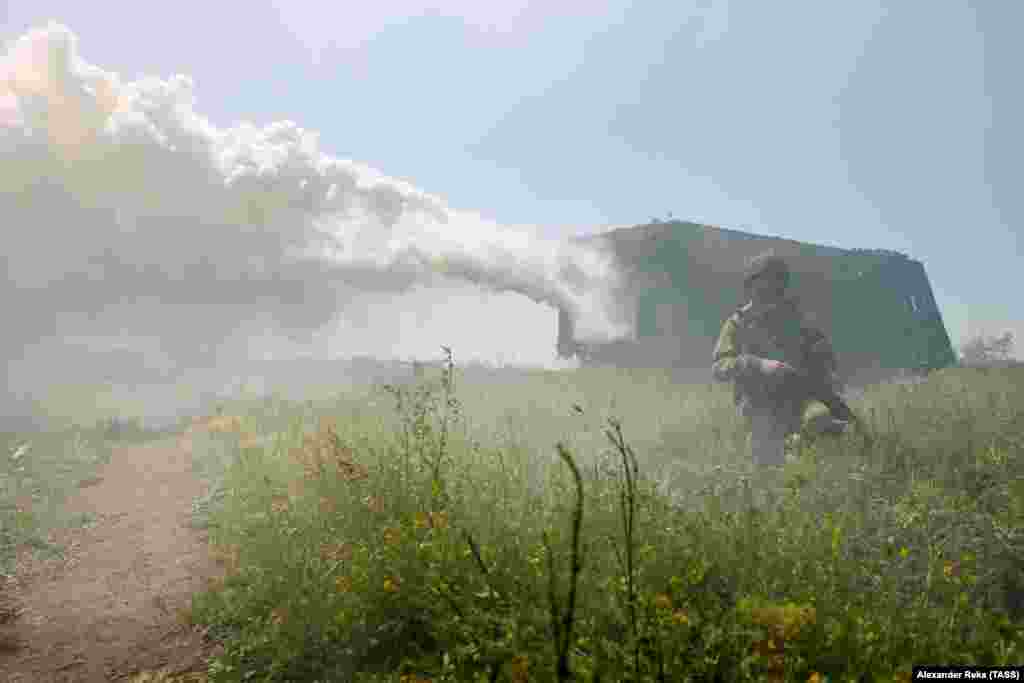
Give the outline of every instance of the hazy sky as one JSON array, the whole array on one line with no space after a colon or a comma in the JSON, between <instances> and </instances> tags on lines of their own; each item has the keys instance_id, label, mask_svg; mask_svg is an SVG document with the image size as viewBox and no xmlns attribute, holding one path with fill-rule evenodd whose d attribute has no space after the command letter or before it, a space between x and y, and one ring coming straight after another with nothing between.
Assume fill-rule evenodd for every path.
<instances>
[{"instance_id":1,"label":"hazy sky","mask_svg":"<svg viewBox=\"0 0 1024 683\"><path fill-rule=\"evenodd\" d=\"M195 82L196 108L220 127L246 120L262 125L285 118L318 132L323 152L359 162L504 225L533 224L553 238L645 222L670 211L677 217L837 247L894 249L924 262L954 344L973 333L1012 330L1024 346L1024 305L1018 297L1024 195L1014 191L1024 150L1019 126L1024 109L1013 67L1024 60L1013 32L1024 23L1024 5L1013 2L798 2L556 3L463 0L428 9L422 3L384 0L372 3L204 2L147 3L45 1L9 3L1 21L5 42L53 18L75 32L83 58L126 79L187 74ZM417 315L433 312L444 322L444 314L426 302ZM445 324L457 324L461 314L453 307ZM474 310L493 310L484 296ZM554 325L547 309L537 317Z\"/></svg>"}]
</instances>

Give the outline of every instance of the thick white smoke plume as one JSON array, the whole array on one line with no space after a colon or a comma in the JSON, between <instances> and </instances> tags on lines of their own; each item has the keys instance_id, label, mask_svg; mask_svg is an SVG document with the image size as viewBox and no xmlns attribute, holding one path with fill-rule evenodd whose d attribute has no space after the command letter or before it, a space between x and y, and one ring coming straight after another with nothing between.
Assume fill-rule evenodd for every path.
<instances>
[{"instance_id":1,"label":"thick white smoke plume","mask_svg":"<svg viewBox=\"0 0 1024 683\"><path fill-rule=\"evenodd\" d=\"M529 230L515 230L447 206L442 200L357 163L333 158L319 149L317 136L288 121L259 127L244 123L222 130L196 112L192 81L184 76L128 82L79 58L73 33L53 23L14 40L0 64L0 211L3 217L5 353L9 369L51 339L106 337L145 340L172 363L187 364L225 354L250 353L253 338L289 339L325 353L374 327L387 331L397 310L387 304L422 288L448 287L459 281L494 293L509 292L573 314L580 340L611 339L628 332L613 303L619 274L610 255L567 243L540 239ZM376 356L397 357L409 348L396 338L393 345L377 336ZM554 338L542 340L554 353Z\"/></svg>"}]
</instances>

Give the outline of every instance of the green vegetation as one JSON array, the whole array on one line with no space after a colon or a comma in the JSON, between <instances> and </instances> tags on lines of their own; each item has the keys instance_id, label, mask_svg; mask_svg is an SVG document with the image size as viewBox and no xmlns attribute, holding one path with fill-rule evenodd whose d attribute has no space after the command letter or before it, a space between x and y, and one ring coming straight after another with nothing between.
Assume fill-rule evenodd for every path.
<instances>
[{"instance_id":1,"label":"green vegetation","mask_svg":"<svg viewBox=\"0 0 1024 683\"><path fill-rule=\"evenodd\" d=\"M33 420L39 427L32 431L0 431L0 574L12 574L18 549L30 548L46 556L60 555L64 550L46 540L53 529L88 524L91 520L78 516L69 516L63 507L68 495L82 485L93 481L99 467L110 461L113 447L120 444L138 444L169 437L175 429L170 427L158 431L146 427L138 417L131 416L142 406L114 395L111 386L66 385L52 388L44 399L33 401Z\"/></svg>"},{"instance_id":2,"label":"green vegetation","mask_svg":"<svg viewBox=\"0 0 1024 683\"><path fill-rule=\"evenodd\" d=\"M46 542L47 533L56 528L88 523L87 519L67 517L62 506L69 493L82 483L90 480L99 466L109 461L113 444L123 440L153 440L154 434L142 430L137 424L108 421L87 428L70 426L36 433L0 432L0 574L13 573L16 552L19 548L30 547L48 555L59 554L61 549Z\"/></svg>"},{"instance_id":3,"label":"green vegetation","mask_svg":"<svg viewBox=\"0 0 1024 683\"><path fill-rule=\"evenodd\" d=\"M1024 372L951 369L933 373L924 384L875 386L853 403L870 424L872 439L854 433L813 443L803 440L781 477L749 476L743 433L726 386L681 386L652 374L596 368L573 373L509 372L507 378L463 382L450 365L416 383L300 404L277 401L250 402L219 430L193 440L199 467L221 485L199 512L230 571L227 580L195 598L191 618L225 639L226 651L210 667L209 680L307 681L782 680L906 680L913 662L1004 664L1024 659L1024 529Z\"/></svg>"},{"instance_id":4,"label":"green vegetation","mask_svg":"<svg viewBox=\"0 0 1024 683\"><path fill-rule=\"evenodd\" d=\"M223 404L220 416L192 438L196 472L214 484L206 498L195 502L195 525L209 528L214 550L228 567L228 578L195 596L189 618L225 642L225 653L209 665L210 681L379 681L908 680L912 662L1002 664L1024 660L1024 367L956 368L933 372L924 383L875 385L852 402L871 432L797 443L784 472L772 477L751 473L729 386L676 384L660 373L594 368L571 372L457 369L449 364L423 369L416 383L346 391L303 402L254 398ZM68 426L47 434L4 435L2 524L5 559L24 543L59 553L40 541L53 525L86 522L61 518L60 500L108 457L115 441L160 438L129 421L103 419L92 427Z\"/></svg>"}]
</instances>

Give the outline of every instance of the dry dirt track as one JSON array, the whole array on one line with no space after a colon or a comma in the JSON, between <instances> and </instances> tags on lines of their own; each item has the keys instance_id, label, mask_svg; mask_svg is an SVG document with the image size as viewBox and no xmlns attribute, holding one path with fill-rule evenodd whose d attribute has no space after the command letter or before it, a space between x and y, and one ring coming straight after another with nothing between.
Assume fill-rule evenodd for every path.
<instances>
[{"instance_id":1,"label":"dry dirt track","mask_svg":"<svg viewBox=\"0 0 1024 683\"><path fill-rule=\"evenodd\" d=\"M8 590L24 613L0 635L17 638L23 645L15 652L0 652L0 680L13 682L96 682L127 679L132 673L166 668L176 672L205 670L204 662L214 648L199 631L184 626L177 612L188 605L192 593L203 588L207 581L224 574L209 554L205 533L188 527L193 499L203 491L203 485L191 470L191 430L177 439L177 445L117 447L110 462L68 501L69 511L91 513L97 522L88 528L61 530L50 538L67 549L65 559L43 562L24 561Z\"/></svg>"}]
</instances>

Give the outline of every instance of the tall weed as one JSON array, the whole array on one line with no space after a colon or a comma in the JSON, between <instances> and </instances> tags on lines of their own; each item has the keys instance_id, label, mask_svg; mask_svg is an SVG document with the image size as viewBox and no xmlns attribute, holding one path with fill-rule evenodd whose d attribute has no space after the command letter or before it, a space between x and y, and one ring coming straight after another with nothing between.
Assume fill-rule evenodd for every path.
<instances>
[{"instance_id":1,"label":"tall weed","mask_svg":"<svg viewBox=\"0 0 1024 683\"><path fill-rule=\"evenodd\" d=\"M226 653L210 666L211 680L593 681L902 680L912 662L1007 664L1024 657L1020 576L1024 574L1024 465L1024 376L938 372L922 384L873 386L856 401L869 432L798 443L782 475L774 479L752 471L743 454L744 436L725 386L679 386L654 376L599 369L569 375L540 372L456 387L452 355L447 349L443 368L422 371L419 383L388 387L355 403L344 401L282 408L271 432L254 418L240 429L254 434L209 436L224 449L223 496L211 513L213 538L231 569L228 580L196 598L192 618L211 625L226 640ZM390 398L393 411L365 408Z\"/></svg>"}]
</instances>

